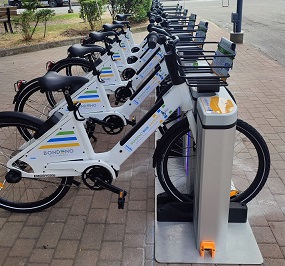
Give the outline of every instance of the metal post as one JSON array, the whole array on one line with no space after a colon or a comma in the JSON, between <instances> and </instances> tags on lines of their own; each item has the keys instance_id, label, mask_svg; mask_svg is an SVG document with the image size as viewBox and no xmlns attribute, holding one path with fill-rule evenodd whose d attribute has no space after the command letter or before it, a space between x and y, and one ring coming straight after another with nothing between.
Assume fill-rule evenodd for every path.
<instances>
[{"instance_id":1,"label":"metal post","mask_svg":"<svg viewBox=\"0 0 285 266\"><path fill-rule=\"evenodd\" d=\"M68 13L73 13L72 4L71 5L71 0L68 1L69 6Z\"/></svg>"},{"instance_id":2,"label":"metal post","mask_svg":"<svg viewBox=\"0 0 285 266\"><path fill-rule=\"evenodd\" d=\"M244 0L237 0L237 8L238 20L236 26L236 32L239 33L241 32L242 18L243 1Z\"/></svg>"},{"instance_id":3,"label":"metal post","mask_svg":"<svg viewBox=\"0 0 285 266\"><path fill-rule=\"evenodd\" d=\"M232 42L239 43L243 43L243 31L241 30L242 20L242 14L243 4L243 0L237 0L237 8L236 13L232 13L233 30L234 31L230 33L230 39Z\"/></svg>"}]
</instances>

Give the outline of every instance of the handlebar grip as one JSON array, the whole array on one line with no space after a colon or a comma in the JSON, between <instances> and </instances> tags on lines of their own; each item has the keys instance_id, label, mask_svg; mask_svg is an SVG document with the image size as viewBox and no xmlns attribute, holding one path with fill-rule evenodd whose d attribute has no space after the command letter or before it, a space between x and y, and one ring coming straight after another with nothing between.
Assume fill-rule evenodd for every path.
<instances>
[{"instance_id":1,"label":"handlebar grip","mask_svg":"<svg viewBox=\"0 0 285 266\"><path fill-rule=\"evenodd\" d=\"M150 49L154 49L155 48L158 41L158 37L159 38L157 34L154 32L153 32L149 34L148 37L148 46Z\"/></svg>"},{"instance_id":2,"label":"handlebar grip","mask_svg":"<svg viewBox=\"0 0 285 266\"><path fill-rule=\"evenodd\" d=\"M171 34L170 34L165 30L161 28L155 27L157 26L152 26L152 31L154 31L158 33L166 36L171 37Z\"/></svg>"},{"instance_id":3,"label":"handlebar grip","mask_svg":"<svg viewBox=\"0 0 285 266\"><path fill-rule=\"evenodd\" d=\"M154 22L155 24L155 20L156 20L154 15L153 15L149 17L149 22L153 24Z\"/></svg>"}]
</instances>

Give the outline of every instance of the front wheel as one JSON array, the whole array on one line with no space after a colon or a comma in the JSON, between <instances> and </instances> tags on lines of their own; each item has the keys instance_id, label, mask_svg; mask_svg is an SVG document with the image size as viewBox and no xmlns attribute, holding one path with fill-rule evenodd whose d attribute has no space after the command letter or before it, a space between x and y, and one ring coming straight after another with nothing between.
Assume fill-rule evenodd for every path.
<instances>
[{"instance_id":1,"label":"front wheel","mask_svg":"<svg viewBox=\"0 0 285 266\"><path fill-rule=\"evenodd\" d=\"M29 132L29 138L31 137L39 130L43 123L41 120L31 117L27 115L14 112L0 112L0 137L1 141L0 148L0 207L15 212L35 212L43 210L53 205L62 199L72 185L73 177L68 177L58 178L54 177L42 178L20 178L12 172L6 167L7 161L21 151L20 148L25 142L23 135L20 132L19 128L23 129L24 132ZM17 168L32 173L33 169L26 163L20 160L17 160L14 165Z\"/></svg>"},{"instance_id":2,"label":"front wheel","mask_svg":"<svg viewBox=\"0 0 285 266\"><path fill-rule=\"evenodd\" d=\"M195 154L195 144L190 131L187 119L182 119L167 130L160 140L163 145L159 145L158 153L156 159L157 172L158 178L165 192L175 201L189 201L193 195L193 178L188 178L194 175L193 164ZM232 180L232 187L229 197L232 201L246 203L253 199L260 191L263 187L267 179L270 168L270 157L268 148L262 136L251 126L238 118L236 128L236 135L234 149Z\"/></svg>"}]
</instances>

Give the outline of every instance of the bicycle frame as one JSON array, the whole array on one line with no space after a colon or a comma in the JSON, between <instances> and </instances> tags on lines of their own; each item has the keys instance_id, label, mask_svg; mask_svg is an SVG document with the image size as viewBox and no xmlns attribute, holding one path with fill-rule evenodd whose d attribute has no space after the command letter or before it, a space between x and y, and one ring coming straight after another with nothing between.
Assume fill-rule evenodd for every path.
<instances>
[{"instance_id":1,"label":"bicycle frame","mask_svg":"<svg viewBox=\"0 0 285 266\"><path fill-rule=\"evenodd\" d=\"M102 81L102 85L105 87L107 94L113 94L118 87L127 85L128 81L121 80L120 74L119 70L123 70L125 67L125 65L121 63L123 56L122 58L121 53L117 52L114 56L114 60L106 54L101 57L102 62L96 68L101 72L100 77ZM165 52L163 46L156 45L158 46L154 49L147 48L147 42L146 42L142 51L144 51L140 58L133 64L128 65L138 74L133 76L133 87L136 89L150 73L152 69L153 64L151 68L149 62L155 59L157 63L161 58ZM92 71L85 76L90 80L95 79ZM116 46L117 51L120 51L121 49L117 43Z\"/></svg>"},{"instance_id":2,"label":"bicycle frame","mask_svg":"<svg viewBox=\"0 0 285 266\"><path fill-rule=\"evenodd\" d=\"M153 71L150 76L146 78L144 82L122 106L116 107L111 106L105 89L100 82L95 79L90 81L74 93L72 94L72 98L73 102L80 102L80 114L86 118L90 117L97 118L101 120L110 115L117 115L123 120L125 125L127 125L127 120L130 116L143 102L168 75L167 68L163 58L160 57L160 64L157 64L156 61L150 63L148 67L152 67ZM50 111L49 116L58 111L62 113L66 113L70 112L67 110L66 101L63 99Z\"/></svg>"},{"instance_id":3,"label":"bicycle frame","mask_svg":"<svg viewBox=\"0 0 285 266\"><path fill-rule=\"evenodd\" d=\"M167 67L164 61L162 52L158 47L157 52L153 58L146 66L142 72L140 73L138 78L134 79L132 86L137 88L132 95L124 104L119 107L111 107L109 100L107 96L108 92L96 78L92 78L89 82L76 91L72 96L72 101L81 103L80 112L84 117L95 117L101 120L110 115L117 115L123 120L125 125L127 125L127 120L130 116L154 90L168 75ZM63 99L50 111L49 116L50 116L57 111L64 113L68 112L66 105L66 101ZM143 83L140 86L139 83Z\"/></svg>"},{"instance_id":4,"label":"bicycle frame","mask_svg":"<svg viewBox=\"0 0 285 266\"><path fill-rule=\"evenodd\" d=\"M7 162L7 167L12 170L21 171L22 177L29 178L41 178L71 176L80 176L85 169L91 166L98 165L108 169L114 180L116 177L116 172L119 171L121 164L167 119L179 106L185 112L196 140L196 124L192 111L193 105L188 85L184 83L179 85L173 85L169 92L162 97L129 133L122 138L110 151L101 153L94 152L86 131L84 127L85 119L76 119L74 112L70 112L62 117L57 124L36 140L34 139L23 145L23 150ZM28 173L12 166L18 159L30 165L35 173ZM75 114L78 117L79 113Z\"/></svg>"}]
</instances>

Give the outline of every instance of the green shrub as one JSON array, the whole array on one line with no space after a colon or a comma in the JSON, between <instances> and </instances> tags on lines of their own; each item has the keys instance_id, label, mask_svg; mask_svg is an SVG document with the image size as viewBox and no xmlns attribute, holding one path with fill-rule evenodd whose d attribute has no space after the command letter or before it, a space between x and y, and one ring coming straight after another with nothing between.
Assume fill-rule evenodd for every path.
<instances>
[{"instance_id":1,"label":"green shrub","mask_svg":"<svg viewBox=\"0 0 285 266\"><path fill-rule=\"evenodd\" d=\"M104 4L102 0L79 0L80 4L81 4L80 13L80 18L89 23L91 30L95 30L96 22L101 21L102 11L103 4Z\"/></svg>"},{"instance_id":2,"label":"green shrub","mask_svg":"<svg viewBox=\"0 0 285 266\"><path fill-rule=\"evenodd\" d=\"M41 6L40 2L37 0L21 0L22 4L22 7L27 10L29 11L33 11L33 12L38 8L36 7Z\"/></svg>"},{"instance_id":3,"label":"green shrub","mask_svg":"<svg viewBox=\"0 0 285 266\"><path fill-rule=\"evenodd\" d=\"M36 23L34 28L34 32L39 22L43 22L44 24L44 39L46 35L46 33L47 21L51 19L54 15L55 17L55 11L51 9L40 9L35 12Z\"/></svg>"},{"instance_id":4,"label":"green shrub","mask_svg":"<svg viewBox=\"0 0 285 266\"><path fill-rule=\"evenodd\" d=\"M46 35L46 30L47 22L51 17L55 15L55 11L48 9L35 10L31 9L33 10L25 10L20 16L15 19L15 22L17 27L20 31L25 41L30 41L32 38L34 34L39 22L43 22L44 24L44 39Z\"/></svg>"},{"instance_id":5,"label":"green shrub","mask_svg":"<svg viewBox=\"0 0 285 266\"><path fill-rule=\"evenodd\" d=\"M150 10L151 4L151 0L109 0L108 5L109 3L109 9L113 19L115 18L116 14L129 14L133 15L128 19L132 22L140 22L145 21L147 16L147 12Z\"/></svg>"},{"instance_id":6,"label":"green shrub","mask_svg":"<svg viewBox=\"0 0 285 266\"><path fill-rule=\"evenodd\" d=\"M15 20L16 26L20 31L22 36L25 41L28 41L32 39L32 36L34 31L32 28L31 24L34 20L34 12L30 10L24 10L26 11L22 12L21 16L17 17Z\"/></svg>"}]
</instances>

